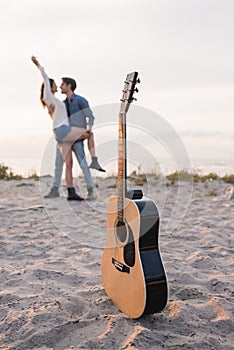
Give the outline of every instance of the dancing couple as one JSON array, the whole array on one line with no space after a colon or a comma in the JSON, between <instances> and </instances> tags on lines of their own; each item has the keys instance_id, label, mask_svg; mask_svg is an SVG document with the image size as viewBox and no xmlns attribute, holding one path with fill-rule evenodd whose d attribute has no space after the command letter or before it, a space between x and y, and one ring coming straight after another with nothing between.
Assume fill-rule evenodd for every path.
<instances>
[{"instance_id":1,"label":"dancing couple","mask_svg":"<svg viewBox=\"0 0 234 350\"><path fill-rule=\"evenodd\" d=\"M76 192L73 186L72 167L72 150L73 150L84 174L88 194L86 199L94 199L93 184L89 168L92 168L102 172L106 172L100 165L96 156L94 138L92 128L94 121L94 117L87 100L83 97L75 94L76 82L74 79L66 77L62 78L62 82L60 87L62 93L66 94L67 97L63 102L54 96L57 91L57 86L54 80L49 78L46 73L44 67L42 67L36 57L32 56L32 61L40 71L44 81L41 87L41 93L40 98L43 108L47 107L48 111L53 122L53 129L55 137L57 141L57 146L54 177L53 185L49 193L45 198L53 198L59 196L59 189L61 181L63 166L64 161L66 165L65 177L68 194L67 200L84 200ZM92 160L90 166L88 167L85 155L83 142L86 138L88 142L88 147Z\"/></svg>"}]
</instances>

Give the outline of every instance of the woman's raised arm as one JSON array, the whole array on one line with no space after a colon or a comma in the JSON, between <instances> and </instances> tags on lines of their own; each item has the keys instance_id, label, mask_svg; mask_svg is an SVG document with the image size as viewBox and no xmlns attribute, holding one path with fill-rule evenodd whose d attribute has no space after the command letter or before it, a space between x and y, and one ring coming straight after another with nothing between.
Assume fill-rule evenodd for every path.
<instances>
[{"instance_id":1,"label":"woman's raised arm","mask_svg":"<svg viewBox=\"0 0 234 350\"><path fill-rule=\"evenodd\" d=\"M39 62L35 56L32 56L31 58L32 62L38 67L39 70L41 68L41 64L40 66Z\"/></svg>"},{"instance_id":2,"label":"woman's raised arm","mask_svg":"<svg viewBox=\"0 0 234 350\"><path fill-rule=\"evenodd\" d=\"M37 66L40 71L44 81L44 85L43 100L47 106L56 102L54 102L55 98L54 95L51 91L51 87L49 78L45 71L44 67L41 66L39 62L35 56L32 56L31 59L33 63Z\"/></svg>"}]
</instances>

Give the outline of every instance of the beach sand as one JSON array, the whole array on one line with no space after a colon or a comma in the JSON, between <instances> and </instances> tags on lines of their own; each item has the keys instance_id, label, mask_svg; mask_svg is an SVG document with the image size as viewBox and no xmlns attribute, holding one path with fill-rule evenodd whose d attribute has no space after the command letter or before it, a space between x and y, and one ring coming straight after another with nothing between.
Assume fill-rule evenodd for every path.
<instances>
[{"instance_id":1,"label":"beach sand","mask_svg":"<svg viewBox=\"0 0 234 350\"><path fill-rule=\"evenodd\" d=\"M234 200L228 200L226 192L229 185L219 180L193 184L186 182L166 186L165 179L158 179L152 176L147 176L147 183L140 187L146 195L155 200L159 207L161 217L160 230L160 250L167 275L169 290L168 304L161 313L145 316L136 320L130 319L115 307L104 291L101 276L101 259L106 237L106 205L108 197L116 192L116 178L96 178L95 201L67 202L64 186L60 192L61 198L43 200L42 196L50 190L51 178L44 178L39 181L31 179L16 181L0 181L0 214L1 218L0 237L1 246L0 303L0 349L171 349L209 349L232 350L234 345L233 306L233 275L234 257L233 252ZM84 192L83 179L76 179L76 185Z\"/></svg>"}]
</instances>

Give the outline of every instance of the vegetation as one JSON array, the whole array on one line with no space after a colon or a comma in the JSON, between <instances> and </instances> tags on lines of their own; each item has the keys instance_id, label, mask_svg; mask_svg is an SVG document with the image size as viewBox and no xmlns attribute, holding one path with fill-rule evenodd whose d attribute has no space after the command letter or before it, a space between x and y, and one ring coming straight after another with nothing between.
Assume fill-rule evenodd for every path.
<instances>
[{"instance_id":1,"label":"vegetation","mask_svg":"<svg viewBox=\"0 0 234 350\"><path fill-rule=\"evenodd\" d=\"M193 179L193 178L192 174L191 174L185 170L180 170L182 171L177 171L171 174L167 175L167 179L173 183L174 183L180 180L181 181L192 181Z\"/></svg>"},{"instance_id":2,"label":"vegetation","mask_svg":"<svg viewBox=\"0 0 234 350\"><path fill-rule=\"evenodd\" d=\"M221 178L225 183L230 183L234 184L234 174L229 174L231 175L226 175Z\"/></svg>"},{"instance_id":3,"label":"vegetation","mask_svg":"<svg viewBox=\"0 0 234 350\"><path fill-rule=\"evenodd\" d=\"M215 173L210 173L206 175L200 175L200 180L203 182L213 180L218 180L219 178L219 176Z\"/></svg>"},{"instance_id":4,"label":"vegetation","mask_svg":"<svg viewBox=\"0 0 234 350\"><path fill-rule=\"evenodd\" d=\"M28 176L29 179L32 179L39 180L39 177L35 169L34 168Z\"/></svg>"},{"instance_id":5,"label":"vegetation","mask_svg":"<svg viewBox=\"0 0 234 350\"><path fill-rule=\"evenodd\" d=\"M191 173L186 170L181 170L170 174L166 176L167 181L166 185L169 186L169 185L179 181L206 182L214 180L221 180L225 182L225 183L229 183L234 184L234 174L225 175L221 177L215 173L211 173L203 175L198 172L193 172ZM23 175L15 174L10 167L0 163L0 180L19 180L23 179ZM141 174L139 168L137 173L135 170L131 175L130 173L129 180L134 182L135 185L143 185L147 180L147 174ZM29 174L27 178L32 179L38 180L39 176L34 168ZM160 178L161 174L152 172L148 175L154 176L155 180L156 179ZM111 178L117 177L117 174L112 174ZM115 185L109 185L115 187L116 187L116 183Z\"/></svg>"},{"instance_id":6,"label":"vegetation","mask_svg":"<svg viewBox=\"0 0 234 350\"><path fill-rule=\"evenodd\" d=\"M0 163L0 180L22 180L23 178L23 176L18 174L15 174L10 167L9 167L5 165ZM39 178L39 177L36 172L36 170L34 170L28 175L28 179L33 179L38 180Z\"/></svg>"},{"instance_id":7,"label":"vegetation","mask_svg":"<svg viewBox=\"0 0 234 350\"><path fill-rule=\"evenodd\" d=\"M217 196L216 192L215 192L211 190L207 191L205 195L208 196Z\"/></svg>"},{"instance_id":8,"label":"vegetation","mask_svg":"<svg viewBox=\"0 0 234 350\"><path fill-rule=\"evenodd\" d=\"M222 176L224 177L220 177L215 173L211 173L204 175L197 173L199 172L189 173L189 172L185 170L180 170L182 171L177 171L171 174L167 175L167 180L169 180L172 184L178 181L188 181L199 182L199 181L203 182L215 180L222 180L227 183L234 183L234 174L228 175Z\"/></svg>"},{"instance_id":9,"label":"vegetation","mask_svg":"<svg viewBox=\"0 0 234 350\"><path fill-rule=\"evenodd\" d=\"M3 165L5 164L0 164L0 179L7 180L18 180L22 179L22 176L20 175L14 174L11 169L12 168L8 168L10 167Z\"/></svg>"},{"instance_id":10,"label":"vegetation","mask_svg":"<svg viewBox=\"0 0 234 350\"><path fill-rule=\"evenodd\" d=\"M25 182L18 184L17 183L16 187L31 187L36 186L34 184L30 183L23 183Z\"/></svg>"}]
</instances>

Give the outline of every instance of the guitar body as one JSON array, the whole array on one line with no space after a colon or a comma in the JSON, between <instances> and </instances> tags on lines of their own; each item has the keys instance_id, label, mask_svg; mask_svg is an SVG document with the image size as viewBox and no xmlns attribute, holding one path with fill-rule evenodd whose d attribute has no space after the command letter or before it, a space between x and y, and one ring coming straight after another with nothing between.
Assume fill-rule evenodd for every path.
<instances>
[{"instance_id":1,"label":"guitar body","mask_svg":"<svg viewBox=\"0 0 234 350\"><path fill-rule=\"evenodd\" d=\"M158 312L164 308L167 302L167 286L166 277L159 251L158 245L159 217L157 208L154 202L144 197L142 199L132 200L125 198L124 202L125 212L125 222L119 225L118 218L118 197L112 196L109 200L107 207L107 234L106 245L103 252L102 261L102 276L104 288L107 294L118 308L127 315L132 318L139 318L144 314Z\"/></svg>"}]
</instances>

